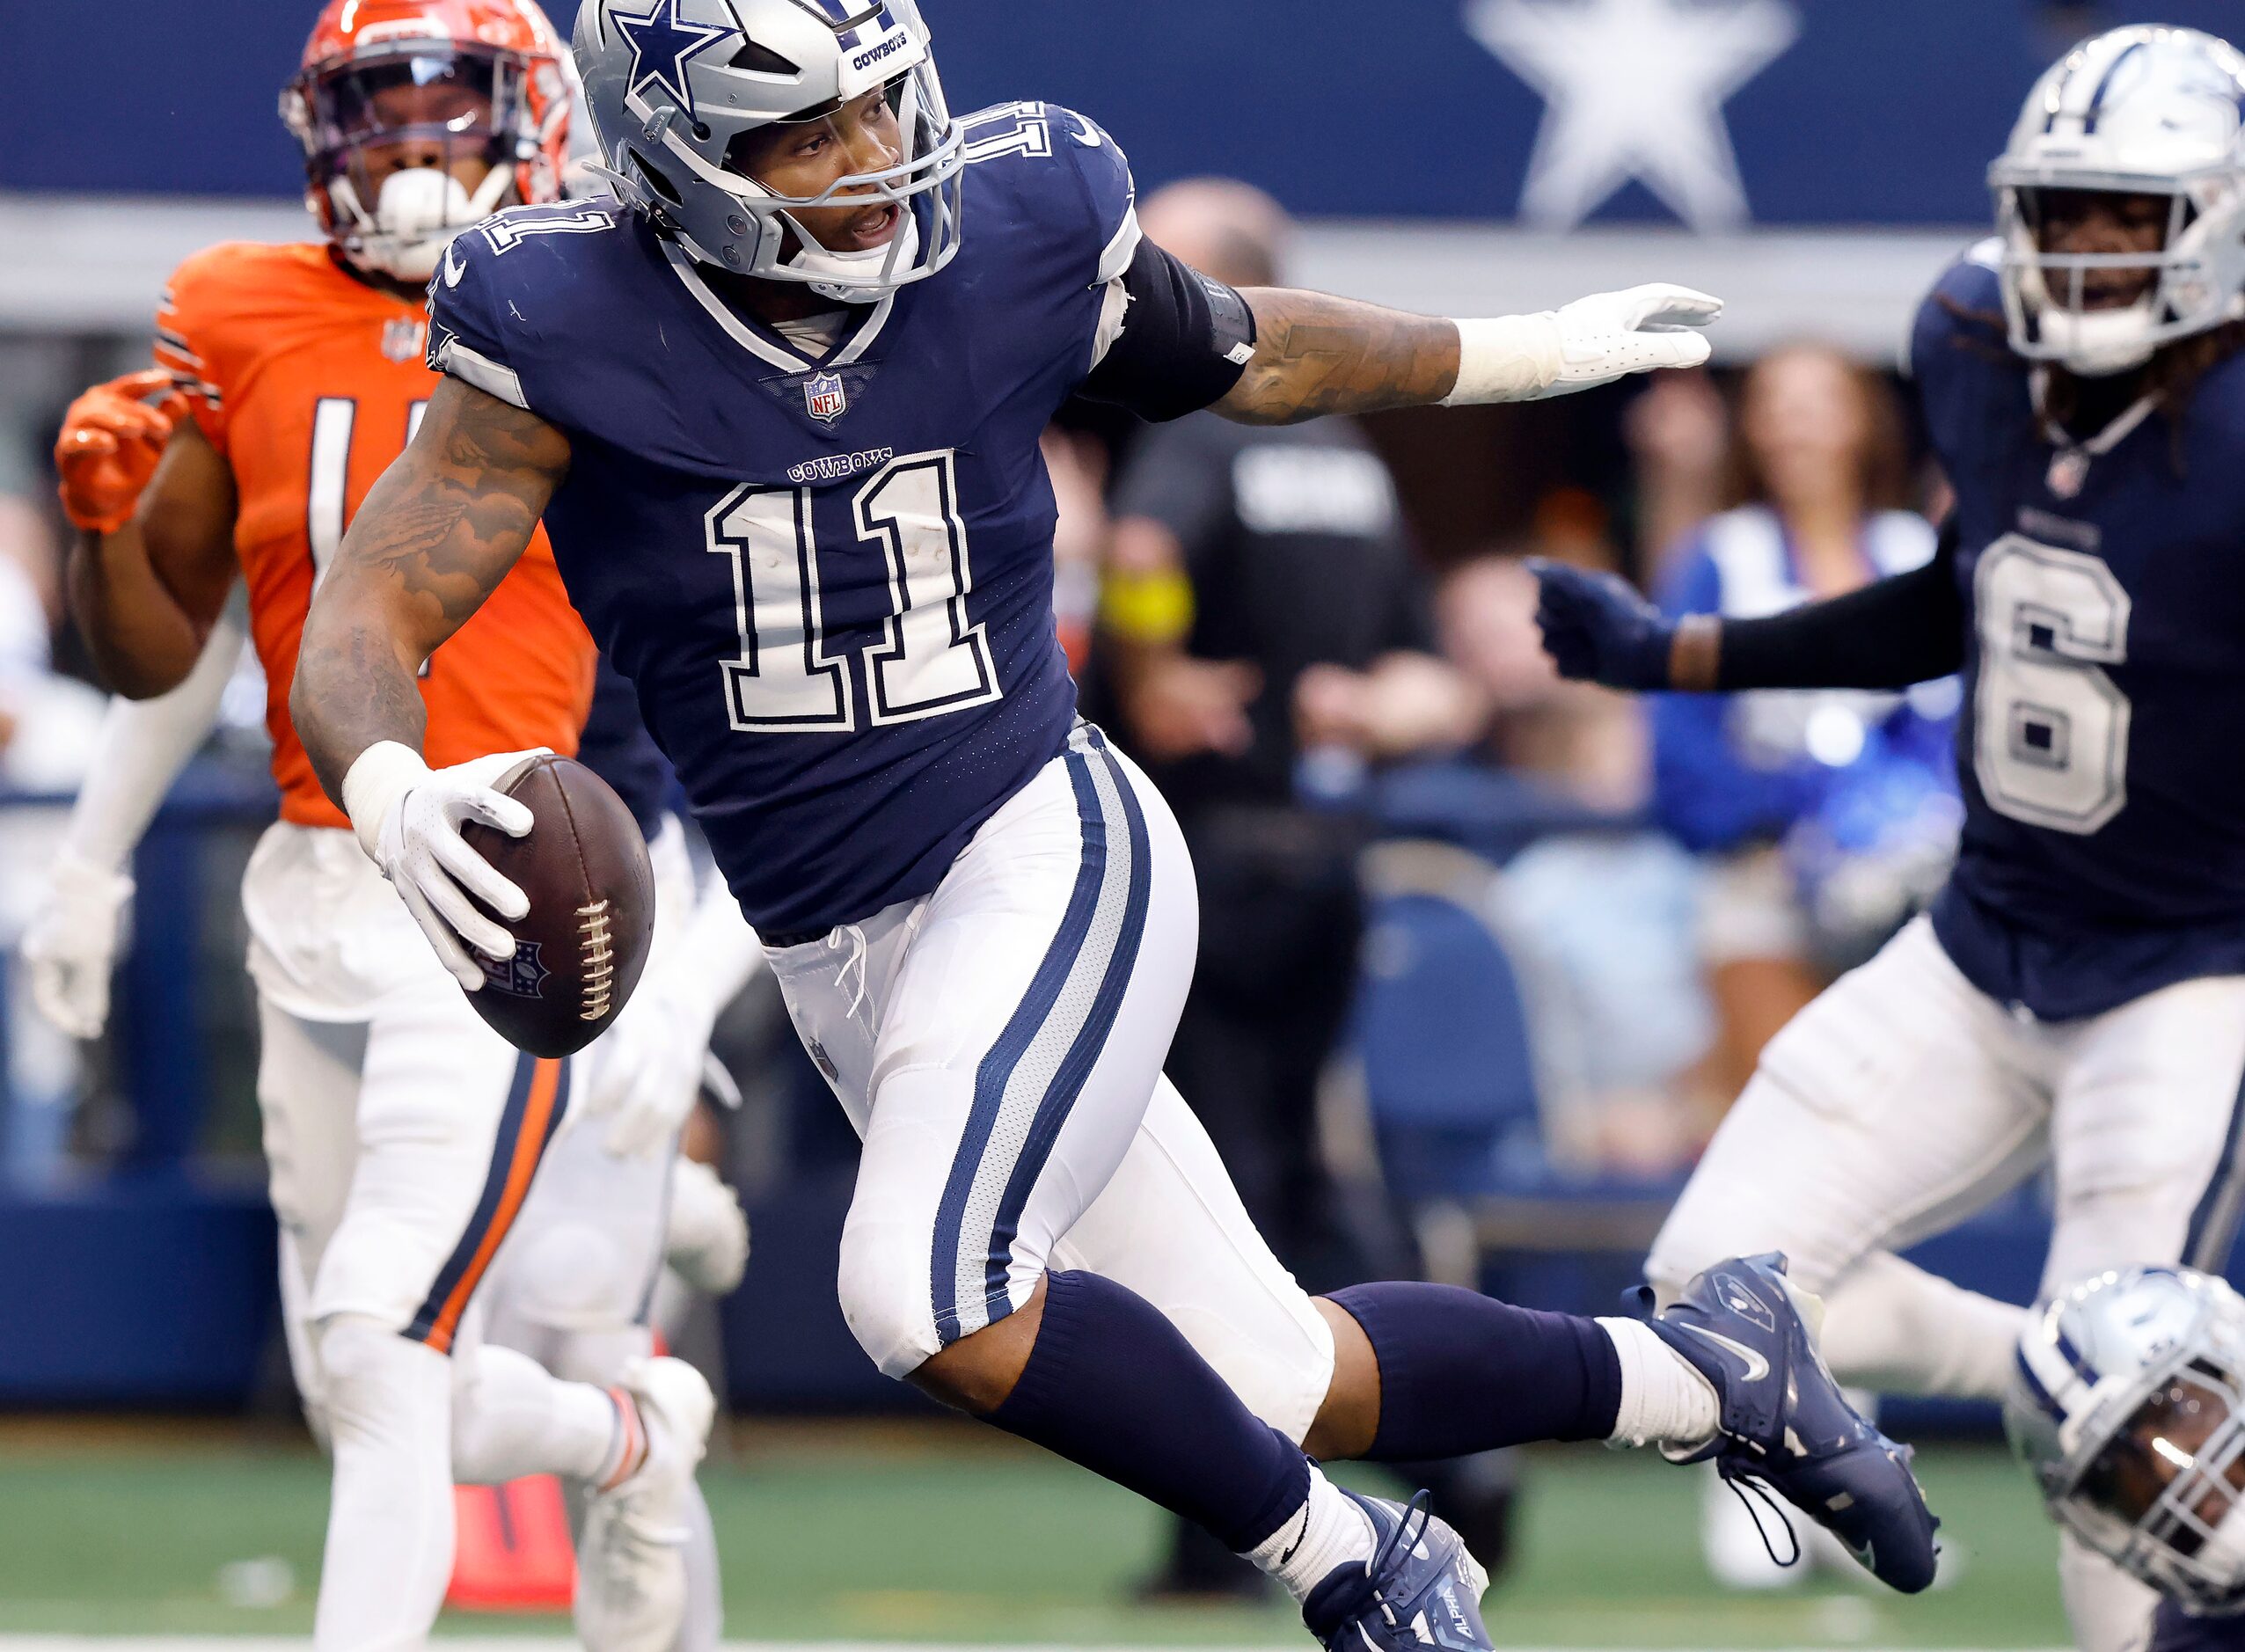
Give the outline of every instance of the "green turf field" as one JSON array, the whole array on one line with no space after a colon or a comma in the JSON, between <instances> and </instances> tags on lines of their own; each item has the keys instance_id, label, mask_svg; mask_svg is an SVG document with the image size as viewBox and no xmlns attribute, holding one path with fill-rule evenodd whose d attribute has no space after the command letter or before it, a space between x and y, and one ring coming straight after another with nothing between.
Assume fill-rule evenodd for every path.
<instances>
[{"instance_id":1,"label":"green turf field","mask_svg":"<svg viewBox=\"0 0 2245 1652\"><path fill-rule=\"evenodd\" d=\"M728 1639L1283 1646L1303 1644L1287 1610L1156 1611L1130 1604L1130 1583L1146 1570L1160 1533L1148 1507L1055 1460L952 1428L760 1431L744 1425L735 1448L704 1476L725 1556ZM1928 1451L1920 1460L1931 1500L1963 1554L1955 1583L1916 1600L1821 1584L1777 1597L1726 1597L1705 1583L1695 1556L1696 1482L1649 1458L1583 1448L1535 1457L1520 1561L1487 1604L1500 1645L1559 1648L2058 1647L2066 1640L2051 1570L2054 1541L2007 1459L1994 1449ZM18 1425L0 1441L0 1652L13 1635L303 1634L309 1626L324 1513L324 1465L288 1440L248 1444L233 1436ZM449 1619L447 1627L473 1634L567 1633L562 1619Z\"/></svg>"}]
</instances>

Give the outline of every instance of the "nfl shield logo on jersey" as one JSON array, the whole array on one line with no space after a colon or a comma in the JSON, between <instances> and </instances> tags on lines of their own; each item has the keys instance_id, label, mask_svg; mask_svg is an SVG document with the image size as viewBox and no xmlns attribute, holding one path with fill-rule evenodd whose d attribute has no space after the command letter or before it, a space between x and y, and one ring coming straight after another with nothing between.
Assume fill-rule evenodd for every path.
<instances>
[{"instance_id":1,"label":"nfl shield logo on jersey","mask_svg":"<svg viewBox=\"0 0 2245 1652\"><path fill-rule=\"evenodd\" d=\"M424 358L428 347L426 325L419 319L398 318L384 323L381 347L385 359L394 362L419 361Z\"/></svg>"},{"instance_id":2,"label":"nfl shield logo on jersey","mask_svg":"<svg viewBox=\"0 0 2245 1652\"><path fill-rule=\"evenodd\" d=\"M804 392L808 411L813 418L823 423L831 425L847 412L849 404L846 389L838 375L829 372L818 374L805 383Z\"/></svg>"}]
</instances>

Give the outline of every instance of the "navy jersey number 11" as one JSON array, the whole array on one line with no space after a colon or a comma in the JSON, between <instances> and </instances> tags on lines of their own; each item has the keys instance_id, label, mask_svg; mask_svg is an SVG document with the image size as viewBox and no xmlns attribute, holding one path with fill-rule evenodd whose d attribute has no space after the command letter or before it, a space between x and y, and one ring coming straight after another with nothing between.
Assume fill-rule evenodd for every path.
<instances>
[{"instance_id":1,"label":"navy jersey number 11","mask_svg":"<svg viewBox=\"0 0 2245 1652\"><path fill-rule=\"evenodd\" d=\"M535 413L569 436L572 463L545 520L571 596L607 656L628 677L737 897L761 929L804 933L858 919L932 889L980 823L1065 747L1076 705L1051 614L1053 498L1038 446L1043 428L1091 369L1109 281L1127 265L1137 238L1128 161L1084 116L1040 104L1011 104L968 118L969 232L949 267L849 317L830 347L810 352L735 305L684 252L615 202L511 210L461 239L432 289L432 360L453 376Z\"/></svg>"},{"instance_id":2,"label":"navy jersey number 11","mask_svg":"<svg viewBox=\"0 0 2245 1652\"><path fill-rule=\"evenodd\" d=\"M743 486L714 507L707 516L708 550L730 559L742 647L739 660L723 662L731 727L748 733L853 730L945 714L998 698L1003 691L984 629L968 621L966 593L975 588L967 529L958 512L954 454L947 451L894 458L853 493L845 510L859 541L881 548L893 598L885 639L864 654L865 702L861 709L847 657L830 654L822 611L817 490Z\"/></svg>"}]
</instances>

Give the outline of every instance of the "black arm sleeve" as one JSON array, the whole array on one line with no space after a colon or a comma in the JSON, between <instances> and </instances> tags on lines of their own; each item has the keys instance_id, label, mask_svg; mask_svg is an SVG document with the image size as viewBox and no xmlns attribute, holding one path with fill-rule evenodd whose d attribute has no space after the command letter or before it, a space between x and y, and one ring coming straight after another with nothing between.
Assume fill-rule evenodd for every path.
<instances>
[{"instance_id":1,"label":"black arm sleeve","mask_svg":"<svg viewBox=\"0 0 2245 1652\"><path fill-rule=\"evenodd\" d=\"M1092 400L1118 404L1156 423L1178 419L1218 402L1237 384L1254 353L1257 333L1253 312L1238 291L1192 269L1146 239L1142 241L1122 280L1130 301L1119 336L1079 390Z\"/></svg>"},{"instance_id":2,"label":"black arm sleeve","mask_svg":"<svg viewBox=\"0 0 2245 1652\"><path fill-rule=\"evenodd\" d=\"M1717 683L1720 691L1773 688L1897 689L1950 675L1963 667L1966 616L1956 578L1956 534L1953 523L1943 529L1934 557L1922 568L1876 581L1861 589L1763 618L1722 621Z\"/></svg>"}]
</instances>

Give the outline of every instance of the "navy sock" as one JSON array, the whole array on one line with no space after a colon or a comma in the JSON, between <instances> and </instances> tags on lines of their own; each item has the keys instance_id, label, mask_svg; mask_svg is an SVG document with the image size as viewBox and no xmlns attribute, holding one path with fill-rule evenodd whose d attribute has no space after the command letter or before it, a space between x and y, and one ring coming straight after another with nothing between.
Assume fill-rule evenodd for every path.
<instances>
[{"instance_id":1,"label":"navy sock","mask_svg":"<svg viewBox=\"0 0 2245 1652\"><path fill-rule=\"evenodd\" d=\"M1443 1458L1532 1442L1605 1439L1614 1427L1620 1397L1620 1360L1606 1333L1592 1319L1524 1309L1458 1287L1401 1282L1362 1284L1335 1292L1331 1298L1362 1325L1374 1349L1381 1378L1380 1414L1370 1458L1385 1461Z\"/></svg>"},{"instance_id":2,"label":"navy sock","mask_svg":"<svg viewBox=\"0 0 2245 1652\"><path fill-rule=\"evenodd\" d=\"M1255 1417L1166 1318L1148 1302L1111 1280L1082 1271L1048 1274L1042 1324L1025 1369L1008 1399L986 1419L1008 1432L1032 1441L1208 1530L1235 1553L1254 1549L1304 1506L1310 1487L1308 1461L1295 1444Z\"/></svg>"}]
</instances>

